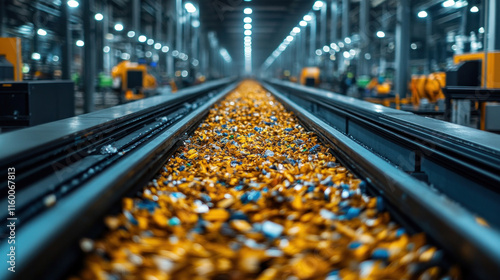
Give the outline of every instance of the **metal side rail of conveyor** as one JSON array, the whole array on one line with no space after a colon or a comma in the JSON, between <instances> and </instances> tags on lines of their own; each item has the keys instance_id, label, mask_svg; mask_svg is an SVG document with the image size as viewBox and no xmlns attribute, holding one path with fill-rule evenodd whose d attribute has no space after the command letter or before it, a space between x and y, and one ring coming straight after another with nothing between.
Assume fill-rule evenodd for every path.
<instances>
[{"instance_id":1,"label":"metal side rail of conveyor","mask_svg":"<svg viewBox=\"0 0 500 280\"><path fill-rule=\"evenodd\" d=\"M394 135L381 130L378 136L379 123L391 117L398 118L397 111L353 99L314 89L310 89L279 81L272 81L262 85L288 109L296 114L305 127L319 135L329 145L335 147L335 156L354 173L368 182L370 189L383 197L392 208L391 214L401 223L414 229L424 231L433 241L444 249L450 258L461 264L466 270L466 278L479 279L500 279L500 232L496 226L488 226L480 222L475 214L465 207L455 202L452 196L440 192L421 180L422 176L413 176L416 171L399 167L376 153L383 144L388 149L398 149L397 145L401 139L390 137ZM361 124L363 113L371 112L366 121L373 120L372 129L365 136L373 139L359 139L353 136L361 133ZM332 121L340 125L342 129L331 125ZM418 127L417 121L408 130ZM418 121L420 117L412 116L412 120ZM409 117L412 115L401 112L401 115ZM363 123L364 127L370 127L369 123ZM497 198L495 208L500 206ZM327 104L331 107L318 108ZM379 147L374 143L381 140ZM429 173L429 179L434 178ZM455 179L450 178L450 184ZM452 176L448 173L443 176ZM393 123L394 128L399 127ZM367 145L368 140L372 146ZM492 214L498 215L498 211Z\"/></svg>"},{"instance_id":2,"label":"metal side rail of conveyor","mask_svg":"<svg viewBox=\"0 0 500 280\"><path fill-rule=\"evenodd\" d=\"M500 135L490 133L434 119L418 116L414 114L370 103L319 89L301 86L293 83L277 80L270 80L269 84L282 91L284 95L344 134L416 178L430 185L486 220L494 227L500 228L500 149Z\"/></svg>"},{"instance_id":3,"label":"metal side rail of conveyor","mask_svg":"<svg viewBox=\"0 0 500 280\"><path fill-rule=\"evenodd\" d=\"M32 279L40 275L54 259L76 242L72 237L80 236L108 212L110 205L116 204L126 193L132 192L139 178L149 178L157 172L163 162L166 153L181 142L189 131L207 114L210 107L237 85L234 78L228 78L185 89L171 96L158 96L89 114L0 135L0 146L9 148L0 150L0 165L2 169L15 168L15 199L16 235L17 273L12 274L6 269L0 271L0 279ZM8 183L2 181L0 207L5 210L0 215L5 222L8 217ZM5 227L1 229L1 252L6 252L10 245L5 241L9 233ZM45 279L60 278L65 272L54 268L53 275L46 275ZM6 264L8 256L3 254L2 263Z\"/></svg>"}]
</instances>

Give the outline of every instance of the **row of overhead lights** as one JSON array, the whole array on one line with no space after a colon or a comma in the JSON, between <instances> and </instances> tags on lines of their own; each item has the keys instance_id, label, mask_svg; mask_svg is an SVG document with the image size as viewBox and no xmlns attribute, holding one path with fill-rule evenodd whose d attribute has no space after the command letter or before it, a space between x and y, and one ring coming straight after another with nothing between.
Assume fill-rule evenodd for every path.
<instances>
[{"instance_id":1,"label":"row of overhead lights","mask_svg":"<svg viewBox=\"0 0 500 280\"><path fill-rule=\"evenodd\" d=\"M253 19L249 16L254 12L251 8L245 8L243 11L246 16L245 16L243 20L244 32L244 45L245 67L245 71L249 74L252 70L252 27L253 29L252 23Z\"/></svg>"},{"instance_id":2,"label":"row of overhead lights","mask_svg":"<svg viewBox=\"0 0 500 280\"><path fill-rule=\"evenodd\" d=\"M153 39L149 39L144 35L138 36L138 41L153 46L155 50L160 50L164 53L169 52L170 48L167 46L157 42L156 44ZM185 5L186 11L190 13L194 13L198 10L192 3L188 2ZM184 54L177 51L175 51L172 53L174 57L179 57L180 59L187 60L187 55ZM72 8L76 8L79 6L79 2L75 0L67 1L68 6ZM124 30L124 26L120 23L115 23L114 29L119 32ZM105 17L100 13L96 13L93 18L97 21L102 21ZM223 58L227 61L231 62L231 58L228 53L221 50L221 54L223 54ZM47 36L47 31L41 28L36 31L39 36ZM40 54L36 52L32 54L32 59L36 60L40 60L41 56ZM77 40L75 44L79 47L83 47L85 44L83 40ZM133 31L128 31L127 36L132 39L137 34ZM103 49L103 53L110 53L110 47L106 45ZM122 58L125 59L129 59L131 56L126 57L127 53L123 53Z\"/></svg>"},{"instance_id":3,"label":"row of overhead lights","mask_svg":"<svg viewBox=\"0 0 500 280\"><path fill-rule=\"evenodd\" d=\"M138 41L153 46L155 50L160 50L165 53L169 52L170 48L167 46L157 42L156 44L153 39L149 39L143 35L138 36ZM187 61L189 56L176 50L175 49L172 53L173 56L186 61ZM194 13L198 10L192 3L187 2L184 7L188 13ZM231 62L232 60L229 54L226 49L221 49L221 55L227 62ZM79 5L79 1L74 0L67 1L68 6L72 8L77 8ZM124 26L120 23L115 23L114 29L119 32L124 30ZM97 21L102 21L105 17L100 13L96 13L93 18ZM39 53L35 52L31 55L33 60L40 60L41 56ZM37 34L41 36L47 36L47 31L43 29L38 29ZM75 44L79 47L83 47L85 44L83 40L77 40ZM122 53L121 56L122 59L126 60L130 59L130 54L126 53ZM132 39L137 34L133 31L128 31L127 36ZM105 53L109 53L112 49L108 46L104 46L103 51ZM194 59L193 64L195 66L199 65L199 61ZM146 54L146 57L151 57L152 54L149 50ZM54 56L53 60L58 61L60 57ZM107 34L110 35L108 39L113 39L113 34ZM197 26L192 25L195 27L199 27L199 22Z\"/></svg>"},{"instance_id":4,"label":"row of overhead lights","mask_svg":"<svg viewBox=\"0 0 500 280\"><path fill-rule=\"evenodd\" d=\"M459 1L451 0L447 0L442 3L442 5L443 7L448 8L452 8L450 7L457 8L462 8L468 5L467 1ZM428 12L424 10L420 11L419 11L417 15L420 18L424 18L428 17ZM478 6L475 5L470 8L470 12L473 13L477 13L480 11L479 10Z\"/></svg>"},{"instance_id":5,"label":"row of overhead lights","mask_svg":"<svg viewBox=\"0 0 500 280\"><path fill-rule=\"evenodd\" d=\"M314 14L306 14L303 18L299 23L299 27L294 27L290 33L272 54L265 62L265 66L268 67L286 50L290 43L294 40L295 36L301 32L301 27L306 27L310 21L314 20ZM323 55L323 53L329 53L331 61L336 59L335 54L341 52L341 48L343 48L347 45L351 44L352 40L348 37L343 41L345 42L334 43L325 46L321 49L316 50L315 54L319 56ZM354 58L359 52L351 48L351 50L342 52L343 57L347 59ZM322 9L325 4L323 1L316 1L313 6L313 10L317 11ZM385 32L379 30L375 35L379 38L385 38L386 36ZM367 54L368 56L364 55L367 60L371 59L371 55Z\"/></svg>"},{"instance_id":6,"label":"row of overhead lights","mask_svg":"<svg viewBox=\"0 0 500 280\"><path fill-rule=\"evenodd\" d=\"M146 43L149 45L154 45L155 50L160 50L166 54L169 50L169 46L164 46L160 43L155 43L153 39L149 39L144 35L138 36L138 41L142 43ZM188 13L194 13L198 10L195 5L187 1L184 6ZM76 8L79 6L79 2L75 0L68 0L67 5L72 8ZM121 23L117 23L114 25L114 29L119 32L124 31L124 25ZM97 12L94 16L95 21L102 21L104 18L103 14ZM37 34L41 36L46 36L48 32L43 29L38 29ZM136 34L135 31L130 31L126 34L130 38L134 38ZM83 47L85 43L81 40L77 40L75 44L79 47Z\"/></svg>"},{"instance_id":7,"label":"row of overhead lights","mask_svg":"<svg viewBox=\"0 0 500 280\"><path fill-rule=\"evenodd\" d=\"M306 27L310 21L314 19L314 14L308 14L303 17L303 19L299 22L299 26L293 28L291 32L271 55L272 56L268 57L264 64L267 67L269 67L287 48L294 40L296 35L297 35L301 32L301 28ZM313 10L317 11L324 7L325 3L322 1L316 1L313 6Z\"/></svg>"},{"instance_id":8,"label":"row of overhead lights","mask_svg":"<svg viewBox=\"0 0 500 280\"><path fill-rule=\"evenodd\" d=\"M270 66L282 52L286 50L287 46L293 41L294 36L301 32L299 27L295 27L290 34L279 46L265 62L265 66ZM344 48L344 42L340 42L337 44L333 43L329 46L325 46L321 49L316 50L316 55L321 55L324 53L331 53L331 60L335 60L335 52L340 52L340 48ZM461 8L467 6L467 1L459 0L461 1L447 0L442 3L442 7L448 7ZM298 23L300 27L306 27L309 21L313 20L314 16L313 14L308 14L303 17L303 20ZM356 50L351 49L350 51L344 51L342 55L346 58L353 58L357 54ZM325 4L323 1L316 1L313 6L313 10L317 11L322 9ZM375 35L379 38L385 38L386 34L383 30L378 30ZM416 15L420 18L426 18L429 14L425 11L421 11ZM477 6L473 6L469 9L471 13L475 13L479 12L479 8ZM345 43L350 45L351 39L346 37ZM417 49L417 45L412 43L411 47L413 50ZM371 55L367 54L365 56L366 59L371 59Z\"/></svg>"}]
</instances>

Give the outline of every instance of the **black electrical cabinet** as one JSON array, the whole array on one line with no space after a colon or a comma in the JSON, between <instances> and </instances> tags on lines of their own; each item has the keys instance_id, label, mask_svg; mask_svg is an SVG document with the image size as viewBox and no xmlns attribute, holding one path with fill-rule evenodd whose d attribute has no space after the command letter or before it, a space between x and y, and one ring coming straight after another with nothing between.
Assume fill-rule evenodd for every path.
<instances>
[{"instance_id":1,"label":"black electrical cabinet","mask_svg":"<svg viewBox=\"0 0 500 280\"><path fill-rule=\"evenodd\" d=\"M71 81L62 80L54 81L50 81L35 81L13 82L0 82L0 127L4 130L19 128L37 125L75 116L75 106L74 83Z\"/></svg>"},{"instance_id":2,"label":"black electrical cabinet","mask_svg":"<svg viewBox=\"0 0 500 280\"><path fill-rule=\"evenodd\" d=\"M11 80L15 79L14 78L14 68L12 64L6 59L4 55L0 55L0 81Z\"/></svg>"},{"instance_id":3,"label":"black electrical cabinet","mask_svg":"<svg viewBox=\"0 0 500 280\"><path fill-rule=\"evenodd\" d=\"M481 60L472 60L468 61L464 61L450 67L446 72L446 86L468 86L472 87L477 86L481 86L482 62Z\"/></svg>"}]
</instances>

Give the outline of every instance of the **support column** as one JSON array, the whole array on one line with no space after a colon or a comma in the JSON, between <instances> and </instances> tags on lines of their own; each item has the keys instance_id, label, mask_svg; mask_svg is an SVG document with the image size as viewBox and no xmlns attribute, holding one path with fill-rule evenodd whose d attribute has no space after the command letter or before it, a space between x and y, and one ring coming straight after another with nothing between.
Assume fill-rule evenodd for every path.
<instances>
[{"instance_id":1,"label":"support column","mask_svg":"<svg viewBox=\"0 0 500 280\"><path fill-rule=\"evenodd\" d=\"M83 16L84 38L85 45L84 46L84 72L83 76L84 86L84 112L87 113L94 111L94 100L96 64L95 37L95 22L93 18L92 9L95 5L94 0L83 1Z\"/></svg>"},{"instance_id":2,"label":"support column","mask_svg":"<svg viewBox=\"0 0 500 280\"><path fill-rule=\"evenodd\" d=\"M162 2L160 1L156 1L155 4L156 4L155 17L155 26L153 35L155 40L155 44L158 43L164 44L164 38L162 30L162 12L163 14L162 6ZM158 55L158 61L157 68L159 76L161 76L163 65L162 61L160 59L162 53L161 49L157 50L154 47L153 49Z\"/></svg>"},{"instance_id":3,"label":"support column","mask_svg":"<svg viewBox=\"0 0 500 280\"><path fill-rule=\"evenodd\" d=\"M406 98L407 92L409 77L408 73L410 50L410 0L401 0L397 9L396 43L396 93L400 95L402 98Z\"/></svg>"},{"instance_id":4,"label":"support column","mask_svg":"<svg viewBox=\"0 0 500 280\"><path fill-rule=\"evenodd\" d=\"M197 25L197 27L193 26L192 27L193 39L191 43L191 48L192 56L193 58L198 60L200 59L199 50L199 41L200 43L199 35L200 25ZM199 7L195 13L194 13L191 25L195 22L199 22L197 23L201 24L200 21Z\"/></svg>"},{"instance_id":5,"label":"support column","mask_svg":"<svg viewBox=\"0 0 500 280\"><path fill-rule=\"evenodd\" d=\"M330 32L330 36L329 43L333 43L337 44L338 40L338 31L337 33L338 27L338 0L331 0L331 6L330 4L331 13ZM332 77L332 81L335 81L334 77L335 67L337 61L333 61L329 60L329 65L331 65L330 69ZM338 54L336 54L337 58L339 58Z\"/></svg>"},{"instance_id":6,"label":"support column","mask_svg":"<svg viewBox=\"0 0 500 280\"><path fill-rule=\"evenodd\" d=\"M104 24L104 20L102 21L95 22L96 26L96 62L97 72L99 73L103 71L104 69L104 55L103 48L105 43ZM108 5L107 1L103 1L100 5L101 9L98 10L102 12L103 16L107 16L107 11Z\"/></svg>"},{"instance_id":7,"label":"support column","mask_svg":"<svg viewBox=\"0 0 500 280\"><path fill-rule=\"evenodd\" d=\"M168 23L167 30L168 28L167 35L167 40L166 38L167 45L170 49L168 53L166 54L167 72L167 76L171 76L173 78L175 73L174 62L174 58L171 53L174 48L174 36L175 28L174 28L176 23L175 18L176 20L176 0L169 0L166 6L167 6Z\"/></svg>"},{"instance_id":8,"label":"support column","mask_svg":"<svg viewBox=\"0 0 500 280\"><path fill-rule=\"evenodd\" d=\"M103 22L103 30L101 39L104 43L102 45L107 46L111 49L108 53L104 53L103 66L104 72L108 75L110 75L112 67L117 64L116 62L116 58L112 55L114 48L113 49L114 46L107 41L106 36L109 32L109 26L110 22L113 22L113 8L108 1L105 6L104 13L103 12L104 17Z\"/></svg>"},{"instance_id":9,"label":"support column","mask_svg":"<svg viewBox=\"0 0 500 280\"><path fill-rule=\"evenodd\" d=\"M327 10L328 6L326 3L322 6L321 11L321 24L320 29L321 27L320 36L320 48L322 48L324 46L329 44L327 41Z\"/></svg>"},{"instance_id":10,"label":"support column","mask_svg":"<svg viewBox=\"0 0 500 280\"><path fill-rule=\"evenodd\" d=\"M162 6L161 2L156 2L155 19L155 26L154 33L155 43L162 42L163 42L162 22Z\"/></svg>"},{"instance_id":11,"label":"support column","mask_svg":"<svg viewBox=\"0 0 500 280\"><path fill-rule=\"evenodd\" d=\"M314 64L316 54L315 53L316 49L317 31L317 18L314 14L313 17L311 21L309 22L310 28L311 34L310 32L310 36L309 55L310 53L309 62L309 66L314 66L315 62Z\"/></svg>"},{"instance_id":12,"label":"support column","mask_svg":"<svg viewBox=\"0 0 500 280\"><path fill-rule=\"evenodd\" d=\"M433 24L432 20L432 16L429 14L425 20L426 20L426 57L427 57L425 74L429 75L432 71L432 45L433 43L431 37L432 39L433 31L432 24Z\"/></svg>"},{"instance_id":13,"label":"support column","mask_svg":"<svg viewBox=\"0 0 500 280\"><path fill-rule=\"evenodd\" d=\"M5 4L6 0L0 0L0 37L6 37L6 27L5 23L6 15L6 6Z\"/></svg>"},{"instance_id":14,"label":"support column","mask_svg":"<svg viewBox=\"0 0 500 280\"><path fill-rule=\"evenodd\" d=\"M371 36L369 28L369 11L370 5L369 1L360 1L360 28L359 32L361 37L361 52L359 60L360 62L360 66L358 70L358 75L369 75L368 62L365 58L365 54L368 53L368 49L370 45L371 41Z\"/></svg>"},{"instance_id":15,"label":"support column","mask_svg":"<svg viewBox=\"0 0 500 280\"><path fill-rule=\"evenodd\" d=\"M294 61L293 75L299 79L300 77L300 59L299 59L303 53L304 53L302 48L303 34L301 31L300 33L296 35L296 39L297 41L295 42L296 46L295 51L296 49L295 58L292 60Z\"/></svg>"},{"instance_id":16,"label":"support column","mask_svg":"<svg viewBox=\"0 0 500 280\"><path fill-rule=\"evenodd\" d=\"M204 76L208 79L209 69L209 52L210 48L208 44L207 39L206 33L202 32L199 33L202 34L200 38L200 56L199 60L200 64L200 70Z\"/></svg>"},{"instance_id":17,"label":"support column","mask_svg":"<svg viewBox=\"0 0 500 280\"><path fill-rule=\"evenodd\" d=\"M350 8L350 0L342 0L342 31L340 41L344 42L344 39L350 35L350 20L349 16ZM339 63L339 71L343 72L346 70L345 65L345 60L344 56L340 53L339 58L340 58Z\"/></svg>"},{"instance_id":18,"label":"support column","mask_svg":"<svg viewBox=\"0 0 500 280\"><path fill-rule=\"evenodd\" d=\"M192 55L190 47L190 42L192 41L191 24L191 14L184 10L184 16L183 18L185 19L183 25L184 23L184 32L183 41L184 39L183 45L184 49L180 52L187 54L191 59Z\"/></svg>"},{"instance_id":19,"label":"support column","mask_svg":"<svg viewBox=\"0 0 500 280\"><path fill-rule=\"evenodd\" d=\"M67 80L71 79L72 51L73 41L72 37L71 24L69 18L70 17L69 6L65 3L61 3L60 7L61 15L61 26L60 35L62 46L61 51L62 49L62 55L61 59L62 67L62 79ZM4 0L0 0L1 2L6 1Z\"/></svg>"},{"instance_id":20,"label":"support column","mask_svg":"<svg viewBox=\"0 0 500 280\"><path fill-rule=\"evenodd\" d=\"M349 17L350 7L350 0L343 0L342 7L342 41L347 37L349 37L350 31L350 21Z\"/></svg>"},{"instance_id":21,"label":"support column","mask_svg":"<svg viewBox=\"0 0 500 280\"><path fill-rule=\"evenodd\" d=\"M500 35L497 33L500 32L500 20L498 20L500 17L500 2L493 0L486 0L490 2L488 8L485 13L488 13L488 20L486 29L486 33L488 38L488 43L487 47L488 51L496 51L500 50Z\"/></svg>"},{"instance_id":22,"label":"support column","mask_svg":"<svg viewBox=\"0 0 500 280\"><path fill-rule=\"evenodd\" d=\"M176 24L176 32L175 49L180 52L182 52L183 48L183 36L182 31L183 33L182 19L183 13L182 0L176 0L176 16L175 20Z\"/></svg>"},{"instance_id":23,"label":"support column","mask_svg":"<svg viewBox=\"0 0 500 280\"><path fill-rule=\"evenodd\" d=\"M338 37L338 31L337 33L338 27L338 0L332 0L330 8L331 8L331 19L330 28L331 26L330 35L330 43L337 43Z\"/></svg>"},{"instance_id":24,"label":"support column","mask_svg":"<svg viewBox=\"0 0 500 280\"><path fill-rule=\"evenodd\" d=\"M309 55L303 55L305 52L306 54L308 53L307 48L307 27L301 27L301 42L303 53L300 57L301 68L306 67L308 63L308 59Z\"/></svg>"},{"instance_id":25,"label":"support column","mask_svg":"<svg viewBox=\"0 0 500 280\"><path fill-rule=\"evenodd\" d=\"M140 23L141 21L140 17L141 13L141 5L140 0L132 0L132 26L133 30L136 34L132 42L132 50L131 55L132 61L136 61L138 60L137 49L138 43L137 39L141 34L141 28Z\"/></svg>"}]
</instances>

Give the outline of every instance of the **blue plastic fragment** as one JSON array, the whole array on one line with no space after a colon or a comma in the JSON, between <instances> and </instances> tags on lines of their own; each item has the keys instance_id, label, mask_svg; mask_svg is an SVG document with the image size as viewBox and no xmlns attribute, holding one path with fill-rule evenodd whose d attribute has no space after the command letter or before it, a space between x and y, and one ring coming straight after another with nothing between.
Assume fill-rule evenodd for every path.
<instances>
[{"instance_id":1,"label":"blue plastic fragment","mask_svg":"<svg viewBox=\"0 0 500 280\"><path fill-rule=\"evenodd\" d=\"M152 213L156 210L154 209L159 207L158 203L150 200L144 200L136 204L136 206L138 209L142 209L147 210Z\"/></svg>"},{"instance_id":2,"label":"blue plastic fragment","mask_svg":"<svg viewBox=\"0 0 500 280\"><path fill-rule=\"evenodd\" d=\"M405 230L404 228L401 228L397 230L396 233L396 237L400 237L407 232Z\"/></svg>"},{"instance_id":3,"label":"blue plastic fragment","mask_svg":"<svg viewBox=\"0 0 500 280\"><path fill-rule=\"evenodd\" d=\"M349 249L353 250L359 248L362 244L359 242L353 241L355 242L351 242L348 246Z\"/></svg>"},{"instance_id":4,"label":"blue plastic fragment","mask_svg":"<svg viewBox=\"0 0 500 280\"><path fill-rule=\"evenodd\" d=\"M267 158L268 157L270 156L270 157L274 156L275 153L274 152L270 150L266 150L264 154Z\"/></svg>"},{"instance_id":5,"label":"blue plastic fragment","mask_svg":"<svg viewBox=\"0 0 500 280\"><path fill-rule=\"evenodd\" d=\"M179 171L184 171L186 167L183 165L179 168Z\"/></svg>"},{"instance_id":6,"label":"blue plastic fragment","mask_svg":"<svg viewBox=\"0 0 500 280\"><path fill-rule=\"evenodd\" d=\"M173 218L169 219L169 222L168 222L170 226L177 226L181 224L181 223L180 219L176 217L171 217Z\"/></svg>"},{"instance_id":7,"label":"blue plastic fragment","mask_svg":"<svg viewBox=\"0 0 500 280\"><path fill-rule=\"evenodd\" d=\"M247 221L249 220L248 216L244 213L239 211L232 213L229 219L230 220L243 220Z\"/></svg>"},{"instance_id":8,"label":"blue plastic fragment","mask_svg":"<svg viewBox=\"0 0 500 280\"><path fill-rule=\"evenodd\" d=\"M361 211L359 208L357 208L353 207L349 209L346 214L346 218L349 220L353 220L351 219L358 217Z\"/></svg>"},{"instance_id":9,"label":"blue plastic fragment","mask_svg":"<svg viewBox=\"0 0 500 280\"><path fill-rule=\"evenodd\" d=\"M266 237L274 239L279 237L282 233L284 229L285 228L281 225L273 222L267 221L265 221L262 225L262 230L264 234Z\"/></svg>"},{"instance_id":10,"label":"blue plastic fragment","mask_svg":"<svg viewBox=\"0 0 500 280\"><path fill-rule=\"evenodd\" d=\"M339 273L339 271L338 270L334 270L330 272L325 279L326 280L340 280Z\"/></svg>"},{"instance_id":11,"label":"blue plastic fragment","mask_svg":"<svg viewBox=\"0 0 500 280\"><path fill-rule=\"evenodd\" d=\"M377 196L376 207L379 212L380 212L384 211L385 207L384 203L383 198L379 196L378 198Z\"/></svg>"},{"instance_id":12,"label":"blue plastic fragment","mask_svg":"<svg viewBox=\"0 0 500 280\"><path fill-rule=\"evenodd\" d=\"M260 199L261 195L261 192L259 191L253 190L248 193L248 200L251 202L256 202Z\"/></svg>"},{"instance_id":13,"label":"blue plastic fragment","mask_svg":"<svg viewBox=\"0 0 500 280\"><path fill-rule=\"evenodd\" d=\"M124 216L134 225L138 225L138 222L132 214L128 211L124 211Z\"/></svg>"},{"instance_id":14,"label":"blue plastic fragment","mask_svg":"<svg viewBox=\"0 0 500 280\"><path fill-rule=\"evenodd\" d=\"M341 194L341 197L344 199L346 199L350 197L350 192L347 190L343 190Z\"/></svg>"},{"instance_id":15,"label":"blue plastic fragment","mask_svg":"<svg viewBox=\"0 0 500 280\"><path fill-rule=\"evenodd\" d=\"M339 203L339 207L344 211L350 208L350 206L349 201L342 201Z\"/></svg>"},{"instance_id":16,"label":"blue plastic fragment","mask_svg":"<svg viewBox=\"0 0 500 280\"><path fill-rule=\"evenodd\" d=\"M182 198L180 199L185 198L187 197L183 194L184 193L179 192L174 192L170 194L170 196L177 199Z\"/></svg>"},{"instance_id":17,"label":"blue plastic fragment","mask_svg":"<svg viewBox=\"0 0 500 280\"><path fill-rule=\"evenodd\" d=\"M373 259L384 260L388 260L390 255L388 249L378 248L373 251L372 256Z\"/></svg>"},{"instance_id":18,"label":"blue plastic fragment","mask_svg":"<svg viewBox=\"0 0 500 280\"><path fill-rule=\"evenodd\" d=\"M212 201L211 197L207 194L204 193L200 195L202 200L206 202L208 202Z\"/></svg>"},{"instance_id":19,"label":"blue plastic fragment","mask_svg":"<svg viewBox=\"0 0 500 280\"><path fill-rule=\"evenodd\" d=\"M334 213L330 211L325 209L321 209L320 212L321 217L323 217L325 219L332 220L336 219L336 215Z\"/></svg>"},{"instance_id":20,"label":"blue plastic fragment","mask_svg":"<svg viewBox=\"0 0 500 280\"><path fill-rule=\"evenodd\" d=\"M338 164L334 162L328 162L327 164L327 168L334 168L338 166Z\"/></svg>"},{"instance_id":21,"label":"blue plastic fragment","mask_svg":"<svg viewBox=\"0 0 500 280\"><path fill-rule=\"evenodd\" d=\"M286 132L290 132L293 131L293 128L288 128L284 129Z\"/></svg>"},{"instance_id":22,"label":"blue plastic fragment","mask_svg":"<svg viewBox=\"0 0 500 280\"><path fill-rule=\"evenodd\" d=\"M320 145L316 144L318 145L313 146L309 151L311 153L317 153L317 151L320 147Z\"/></svg>"},{"instance_id":23,"label":"blue plastic fragment","mask_svg":"<svg viewBox=\"0 0 500 280\"><path fill-rule=\"evenodd\" d=\"M240 198L240 200L243 204L247 204L249 201L248 197L249 195L248 193L244 193Z\"/></svg>"}]
</instances>

